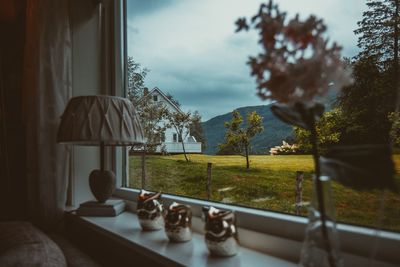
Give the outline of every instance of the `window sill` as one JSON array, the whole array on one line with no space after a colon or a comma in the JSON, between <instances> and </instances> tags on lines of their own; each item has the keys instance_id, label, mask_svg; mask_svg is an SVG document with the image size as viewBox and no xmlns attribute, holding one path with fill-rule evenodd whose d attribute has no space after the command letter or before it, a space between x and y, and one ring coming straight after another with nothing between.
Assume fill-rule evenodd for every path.
<instances>
[{"instance_id":1,"label":"window sill","mask_svg":"<svg viewBox=\"0 0 400 267\"><path fill-rule=\"evenodd\" d=\"M274 212L241 207L172 195L164 194L162 195L164 205L168 205L175 201L190 205L193 213L193 229L198 233L202 233L204 224L200 219L202 206L212 205L218 208L234 210L237 218L237 223L240 243L242 247L281 259L291 262L298 262L301 249L304 238L305 228L307 224L307 218ZM381 230L376 237L377 232L373 229L339 223L337 226L341 247L341 254L344 260L346 266L364 266L372 264L375 266L399 266L400 260L400 255L397 251L400 244L400 234L398 233ZM127 188L120 188L115 191L115 196L124 199L128 205L128 210L136 212L136 202L139 190ZM375 253L374 259L369 258Z\"/></svg>"},{"instance_id":2,"label":"window sill","mask_svg":"<svg viewBox=\"0 0 400 267\"><path fill-rule=\"evenodd\" d=\"M282 266L298 266L294 263L253 250L244 247L240 247L239 252L236 256L224 258L214 257L210 256L204 241L204 236L194 231L192 241L181 243L170 243L163 230L146 232L141 230L136 214L129 212L125 212L116 217L81 217L73 215L79 221L99 230L111 237L110 240L116 240L121 241L144 256L152 259L164 266L216 266L220 267L241 266L274 266L278 267Z\"/></svg>"}]
</instances>

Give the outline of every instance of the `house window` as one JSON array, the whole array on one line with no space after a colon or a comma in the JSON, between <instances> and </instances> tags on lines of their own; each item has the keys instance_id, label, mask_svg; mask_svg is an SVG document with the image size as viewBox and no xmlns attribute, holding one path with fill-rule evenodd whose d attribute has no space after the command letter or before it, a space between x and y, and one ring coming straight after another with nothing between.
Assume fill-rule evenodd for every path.
<instances>
[{"instance_id":1,"label":"house window","mask_svg":"<svg viewBox=\"0 0 400 267\"><path fill-rule=\"evenodd\" d=\"M282 140L292 145L296 140L292 127L281 122L270 112L269 102L261 101L256 95L254 78L249 75L248 58L259 50L256 33L236 34L234 22L240 17L254 15L259 7L259 1L243 1L227 11L225 1L183 1L155 2L127 1L127 46L128 58L138 66L137 73L145 72L143 82L146 87L157 88L168 97L162 99L176 99L182 112L197 111L201 118L200 129L190 125L186 136L194 136L197 142L184 143L186 152L190 154L190 164L186 164L181 145L182 140L169 125L166 130L169 142L172 134L173 144L166 142L164 147L170 156L162 156L160 147L154 147L154 153L146 157L146 166L149 179L145 189L196 198L206 198L207 194L204 184L206 184L207 162L213 163L211 200L219 202L290 214L307 215L307 210L312 199L312 176L314 171L312 155L308 154L270 156L269 152L271 148L282 145ZM338 217L339 221L363 226L374 227L381 197L379 192L359 192L334 182L333 187ZM245 121L248 112L255 111L264 117L264 131L252 139L250 151L250 167L246 170L246 160L240 147L221 146L225 141L226 128L225 123L232 120L232 112L237 108ZM384 227L390 230L400 231L400 215L398 211L399 195L388 193L388 198L394 201L386 202L385 215L388 220ZM329 14L325 21L335 21L335 17L343 16L339 8L327 13L322 3L317 0L312 0L315 9L302 4L294 5L291 12L301 11L301 17L317 12L318 17ZM359 6L358 18L349 18L355 28L345 27L340 28L349 31L339 33L332 37L352 48L344 51L344 56L353 57L356 50L356 39L337 39L341 36L352 36L366 6ZM130 169L128 185L134 188L141 188L140 158L130 156ZM302 199L300 211L296 211L296 172L303 172ZM204 154L194 154L194 149L202 140L199 136L207 142ZM187 180L183 183L176 182L183 177ZM159 167L163 171L148 171ZM400 162L400 156L395 155L396 162ZM182 12L186 9L199 12ZM153 100L158 101L157 95L153 95ZM333 31L328 34L337 34Z\"/></svg>"}]
</instances>

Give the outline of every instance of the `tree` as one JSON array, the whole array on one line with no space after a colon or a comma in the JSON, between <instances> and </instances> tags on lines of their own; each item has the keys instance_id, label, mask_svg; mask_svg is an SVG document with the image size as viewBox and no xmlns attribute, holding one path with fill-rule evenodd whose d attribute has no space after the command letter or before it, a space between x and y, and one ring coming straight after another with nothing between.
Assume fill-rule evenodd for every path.
<instances>
[{"instance_id":1,"label":"tree","mask_svg":"<svg viewBox=\"0 0 400 267\"><path fill-rule=\"evenodd\" d=\"M156 104L152 98L145 95L145 80L146 76L149 71L147 68L142 67L140 63L136 62L133 57L127 57L127 96L133 103L136 108L144 130L145 136L147 140L145 145L143 146L143 150L150 153L155 152L156 147L161 143L162 136L164 135L167 125L165 122L167 110L165 106Z\"/></svg>"},{"instance_id":2,"label":"tree","mask_svg":"<svg viewBox=\"0 0 400 267\"><path fill-rule=\"evenodd\" d=\"M398 43L400 37L399 30L400 21L399 16L399 0L370 0L367 2L368 10L364 12L362 20L358 22L358 28L354 31L359 36L358 45L362 50L351 62L353 70L353 84L343 89L338 98L337 104L342 109L344 118L343 127L340 143L344 145L349 144L372 143L388 143L390 139L390 133L391 123L389 120L389 112L399 111L400 95L397 91L399 91L399 60L398 56L399 52Z\"/></svg>"},{"instance_id":3,"label":"tree","mask_svg":"<svg viewBox=\"0 0 400 267\"><path fill-rule=\"evenodd\" d=\"M341 136L343 116L341 110L337 108L325 113L321 118L316 124L316 129L318 138L317 142L320 153L324 154L325 150L331 145L338 144ZM300 127L294 126L295 143L297 144L299 152L308 154L311 153L312 147L310 140L310 131Z\"/></svg>"},{"instance_id":4,"label":"tree","mask_svg":"<svg viewBox=\"0 0 400 267\"><path fill-rule=\"evenodd\" d=\"M389 139L390 123L388 119L388 113L395 110L396 91L392 87L390 74L386 72L381 71L375 60L371 58L366 59L361 58L352 62L354 83L350 86L343 88L339 96L337 105L342 109L344 119L343 122L343 129L340 144L377 143L387 143Z\"/></svg>"},{"instance_id":5,"label":"tree","mask_svg":"<svg viewBox=\"0 0 400 267\"><path fill-rule=\"evenodd\" d=\"M390 136L392 143L393 146L398 149L399 147L400 149L400 113L398 112L391 112L388 117L389 121L393 124L392 125L390 132Z\"/></svg>"},{"instance_id":6,"label":"tree","mask_svg":"<svg viewBox=\"0 0 400 267\"><path fill-rule=\"evenodd\" d=\"M232 120L229 122L225 122L224 126L227 130L225 134L225 142L221 144L218 145L218 150L217 154L221 155L238 154L242 152L241 147L238 142L239 142L238 137L240 129L240 125L242 124L243 120L242 116L240 114L236 109L232 113Z\"/></svg>"},{"instance_id":7,"label":"tree","mask_svg":"<svg viewBox=\"0 0 400 267\"><path fill-rule=\"evenodd\" d=\"M238 110L234 110L232 114L233 114L233 119L229 122L225 122L225 127L227 130L225 136L225 143L219 145L219 153L225 153L228 151L239 152L244 154L246 158L246 169L249 169L249 156L250 142L252 137L264 130L262 123L262 117L254 111L247 114L247 128L242 128L240 127L243 121L243 119Z\"/></svg>"},{"instance_id":8,"label":"tree","mask_svg":"<svg viewBox=\"0 0 400 267\"><path fill-rule=\"evenodd\" d=\"M127 61L127 96L135 105L139 99L143 96L143 94L145 87L145 78L147 74L150 71L146 68L143 68L140 63L136 62L131 56L128 56Z\"/></svg>"},{"instance_id":9,"label":"tree","mask_svg":"<svg viewBox=\"0 0 400 267\"><path fill-rule=\"evenodd\" d=\"M137 107L139 117L141 121L146 139L146 143L143 148L145 152L155 152L157 146L161 144L164 135L167 127L168 127L168 123L166 122L168 111L165 105L160 105L154 102L151 97L144 96L141 100L137 102L136 109Z\"/></svg>"},{"instance_id":10,"label":"tree","mask_svg":"<svg viewBox=\"0 0 400 267\"><path fill-rule=\"evenodd\" d=\"M399 0L367 0L368 11L363 12L363 19L357 23L359 28L354 31L357 35L360 35L358 39L358 46L363 50L359 53L358 58L374 58L382 69L384 69L391 65L398 65L398 61L399 47L398 48L400 18L399 9Z\"/></svg>"},{"instance_id":11,"label":"tree","mask_svg":"<svg viewBox=\"0 0 400 267\"><path fill-rule=\"evenodd\" d=\"M197 142L201 142L202 150L203 151L205 150L206 146L206 141L203 130L201 122L202 119L201 116L198 111L193 112L192 121L190 125L190 134L195 138Z\"/></svg>"},{"instance_id":12,"label":"tree","mask_svg":"<svg viewBox=\"0 0 400 267\"><path fill-rule=\"evenodd\" d=\"M186 162L189 162L189 158L187 156L185 148L184 141L190 132L189 130L190 126L193 121L193 118L190 111L186 113L184 112L177 111L175 112L167 112L167 118L170 124L170 126L174 127L177 133L179 140L181 140L182 147L184 155Z\"/></svg>"},{"instance_id":13,"label":"tree","mask_svg":"<svg viewBox=\"0 0 400 267\"><path fill-rule=\"evenodd\" d=\"M367 2L368 10L363 13L363 19L357 23L359 28L354 31L359 36L358 45L362 50L357 57L357 59L372 59L375 61L381 72L386 72L390 77L391 82L387 86L394 92L399 91L399 43L400 33L399 29L400 25L400 0L370 0ZM400 105L400 93L397 96L397 105Z\"/></svg>"}]
</instances>

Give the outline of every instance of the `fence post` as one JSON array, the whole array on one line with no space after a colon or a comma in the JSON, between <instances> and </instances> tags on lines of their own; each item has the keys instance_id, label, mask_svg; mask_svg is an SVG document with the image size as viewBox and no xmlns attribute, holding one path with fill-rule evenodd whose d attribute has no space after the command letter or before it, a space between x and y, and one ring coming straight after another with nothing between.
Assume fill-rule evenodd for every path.
<instances>
[{"instance_id":1,"label":"fence post","mask_svg":"<svg viewBox=\"0 0 400 267\"><path fill-rule=\"evenodd\" d=\"M207 163L207 176L206 187L207 199L210 200L211 196L211 184L212 168L212 163Z\"/></svg>"},{"instance_id":2,"label":"fence post","mask_svg":"<svg viewBox=\"0 0 400 267\"><path fill-rule=\"evenodd\" d=\"M300 213L302 202L302 184L304 173L303 171L297 171L296 174L296 186L295 199L296 215L300 215Z\"/></svg>"},{"instance_id":3,"label":"fence post","mask_svg":"<svg viewBox=\"0 0 400 267\"><path fill-rule=\"evenodd\" d=\"M141 185L142 189L145 189L146 185L146 157L145 150L143 150L141 154L141 169L142 167Z\"/></svg>"}]
</instances>

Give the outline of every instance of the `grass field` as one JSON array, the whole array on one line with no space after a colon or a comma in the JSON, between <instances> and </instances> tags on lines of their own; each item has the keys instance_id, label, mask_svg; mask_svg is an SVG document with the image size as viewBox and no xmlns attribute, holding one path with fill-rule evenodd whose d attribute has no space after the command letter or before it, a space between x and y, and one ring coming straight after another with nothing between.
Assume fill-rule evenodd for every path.
<instances>
[{"instance_id":1,"label":"grass field","mask_svg":"<svg viewBox=\"0 0 400 267\"><path fill-rule=\"evenodd\" d=\"M311 156L306 155L286 156L270 156L262 155L250 157L250 170L245 170L245 158L241 156L224 156L190 155L191 162L186 163L182 154L173 156L147 156L146 163L147 172L146 189L198 198L206 199L206 175L208 162L213 163L212 174L212 200L293 214L295 210L295 183L296 171L304 171L303 194L303 202L311 202L313 162ZM382 198L382 192L358 192L342 186L334 182L332 185L337 217L339 221L373 227L378 224L379 205ZM392 230L400 231L400 195L386 191L385 198L384 218L381 223L383 228ZM141 159L137 156L130 156L130 187L141 188ZM395 155L395 158L398 174L400 170L400 156ZM301 210L302 215L307 215L307 206ZM400 177L396 178L400 184Z\"/></svg>"}]
</instances>

